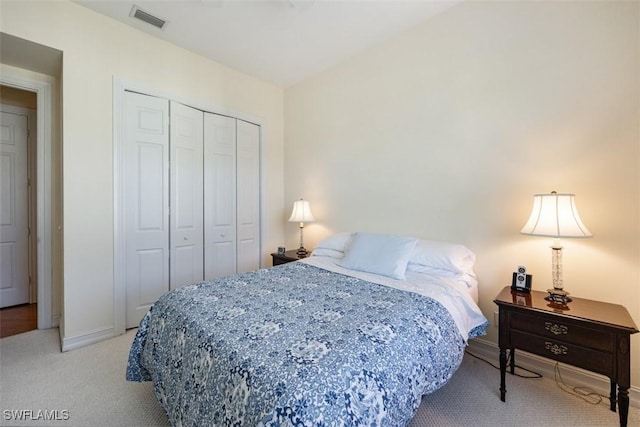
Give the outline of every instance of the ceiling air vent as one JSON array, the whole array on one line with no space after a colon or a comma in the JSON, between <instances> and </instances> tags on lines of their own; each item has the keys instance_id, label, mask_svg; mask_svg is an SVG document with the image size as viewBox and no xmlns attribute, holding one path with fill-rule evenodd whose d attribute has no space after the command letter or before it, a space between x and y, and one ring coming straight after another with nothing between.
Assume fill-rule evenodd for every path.
<instances>
[{"instance_id":1,"label":"ceiling air vent","mask_svg":"<svg viewBox=\"0 0 640 427\"><path fill-rule=\"evenodd\" d=\"M138 6L134 5L131 10L129 15L134 18L136 18L144 22L160 29L164 29L167 23L167 21L152 15L149 13L142 10Z\"/></svg>"}]
</instances>

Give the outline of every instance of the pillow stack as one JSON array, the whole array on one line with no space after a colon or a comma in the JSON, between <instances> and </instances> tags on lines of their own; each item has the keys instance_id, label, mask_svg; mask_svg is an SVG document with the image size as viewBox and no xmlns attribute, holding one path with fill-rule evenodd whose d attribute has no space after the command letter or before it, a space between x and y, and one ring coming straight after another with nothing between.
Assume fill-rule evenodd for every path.
<instances>
[{"instance_id":1,"label":"pillow stack","mask_svg":"<svg viewBox=\"0 0 640 427\"><path fill-rule=\"evenodd\" d=\"M411 237L401 237L383 234L342 232L334 235L320 242L313 252L312 256L325 256L342 259L339 265L345 268L378 274L401 280L405 278L406 271L438 275L464 281L470 288L477 283L473 269L476 257L474 253L463 245L437 241L423 240Z\"/></svg>"},{"instance_id":2,"label":"pillow stack","mask_svg":"<svg viewBox=\"0 0 640 427\"><path fill-rule=\"evenodd\" d=\"M316 247L313 251L312 256L326 256L336 258L343 258L346 249L355 233L347 232L341 232L333 235L318 243Z\"/></svg>"}]
</instances>

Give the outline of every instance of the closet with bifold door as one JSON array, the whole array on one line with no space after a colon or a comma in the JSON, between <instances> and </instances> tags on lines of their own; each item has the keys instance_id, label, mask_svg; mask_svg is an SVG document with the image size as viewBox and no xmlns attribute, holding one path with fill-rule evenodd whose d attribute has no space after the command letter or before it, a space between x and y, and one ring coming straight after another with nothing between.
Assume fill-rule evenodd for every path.
<instances>
[{"instance_id":1,"label":"closet with bifold door","mask_svg":"<svg viewBox=\"0 0 640 427\"><path fill-rule=\"evenodd\" d=\"M260 268L260 126L245 121L204 111L167 99L126 91L124 98L120 181L122 194L117 198L123 202L124 279L126 283L126 328L136 327L151 305L167 291L189 284Z\"/></svg>"}]
</instances>

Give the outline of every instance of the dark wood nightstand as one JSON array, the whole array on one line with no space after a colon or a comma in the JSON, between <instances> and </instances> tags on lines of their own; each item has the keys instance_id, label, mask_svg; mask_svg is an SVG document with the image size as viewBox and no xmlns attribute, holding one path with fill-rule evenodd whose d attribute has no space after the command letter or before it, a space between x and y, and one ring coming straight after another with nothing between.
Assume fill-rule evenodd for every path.
<instances>
[{"instance_id":1,"label":"dark wood nightstand","mask_svg":"<svg viewBox=\"0 0 640 427\"><path fill-rule=\"evenodd\" d=\"M271 253L273 264L273 266L295 261L306 257L299 257L297 254L297 249L295 250L286 251L284 254Z\"/></svg>"},{"instance_id":2,"label":"dark wood nightstand","mask_svg":"<svg viewBox=\"0 0 640 427\"><path fill-rule=\"evenodd\" d=\"M630 335L639 332L627 310L623 306L578 298L574 298L568 305L561 307L543 299L548 293L532 290L530 294L511 291L510 287L505 287L493 301L499 306L500 390L501 401L505 401L505 377L507 365L507 350L510 350L510 371L514 373L516 348L538 355L604 375L610 378L610 409L616 412L616 384L620 426L627 426L629 401L628 392L630 385Z\"/></svg>"}]
</instances>

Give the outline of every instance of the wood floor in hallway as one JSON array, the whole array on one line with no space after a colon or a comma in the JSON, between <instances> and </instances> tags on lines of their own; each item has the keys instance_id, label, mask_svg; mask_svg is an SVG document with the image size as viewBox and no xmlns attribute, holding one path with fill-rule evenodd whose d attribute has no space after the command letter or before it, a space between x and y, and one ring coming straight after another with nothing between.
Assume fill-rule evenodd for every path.
<instances>
[{"instance_id":1,"label":"wood floor in hallway","mask_svg":"<svg viewBox=\"0 0 640 427\"><path fill-rule=\"evenodd\" d=\"M0 309L0 338L2 338L18 334L37 329L37 304L23 304L21 305Z\"/></svg>"}]
</instances>

